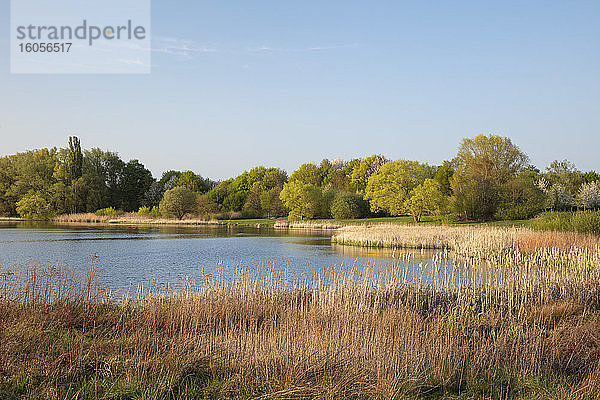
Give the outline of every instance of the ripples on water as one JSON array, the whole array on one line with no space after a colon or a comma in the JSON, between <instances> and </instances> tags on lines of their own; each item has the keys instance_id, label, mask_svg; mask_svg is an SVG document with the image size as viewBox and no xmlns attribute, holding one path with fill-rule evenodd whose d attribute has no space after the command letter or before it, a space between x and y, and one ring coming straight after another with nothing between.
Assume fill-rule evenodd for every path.
<instances>
[{"instance_id":1,"label":"ripples on water","mask_svg":"<svg viewBox=\"0 0 600 400\"><path fill-rule=\"evenodd\" d=\"M135 290L153 280L160 289L176 290L184 284L192 285L236 279L244 275L259 279L277 280L287 285L308 286L315 283L326 284L333 279L366 282L373 285L398 284L425 286L457 287L466 282L496 280L499 276L456 265L439 251L398 251L358 248L331 244L330 234L324 232L280 231L266 229L214 226L175 227L165 226L143 228L137 227L62 226L37 223L0 223L0 266L8 268L39 263L43 265L57 264L66 266L82 276L90 267L93 257L97 257L102 284L111 291Z\"/></svg>"}]
</instances>

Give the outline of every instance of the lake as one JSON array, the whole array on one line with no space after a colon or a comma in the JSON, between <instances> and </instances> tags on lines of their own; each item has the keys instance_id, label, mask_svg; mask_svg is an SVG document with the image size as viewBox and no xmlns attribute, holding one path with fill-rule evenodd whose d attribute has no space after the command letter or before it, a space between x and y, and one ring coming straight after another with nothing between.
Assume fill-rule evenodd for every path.
<instances>
[{"instance_id":1,"label":"lake","mask_svg":"<svg viewBox=\"0 0 600 400\"><path fill-rule=\"evenodd\" d=\"M367 264L373 268L414 268L420 264L430 264L434 252L413 251L409 260L390 251L333 245L328 232L308 232L296 230L278 230L267 228L217 226L155 226L141 227L92 225L86 226L58 225L46 223L18 222L0 222L0 266L5 269L34 263L64 265L82 274L90 268L92 257L97 256L103 285L113 291L125 290L148 284L150 277L163 286L176 287L184 280L196 281L212 274L219 268L227 275L232 275L238 266L255 270L270 268L284 272L288 281L309 282L320 271L346 266ZM463 273L450 264L443 265L443 274L451 279L453 275Z\"/></svg>"}]
</instances>

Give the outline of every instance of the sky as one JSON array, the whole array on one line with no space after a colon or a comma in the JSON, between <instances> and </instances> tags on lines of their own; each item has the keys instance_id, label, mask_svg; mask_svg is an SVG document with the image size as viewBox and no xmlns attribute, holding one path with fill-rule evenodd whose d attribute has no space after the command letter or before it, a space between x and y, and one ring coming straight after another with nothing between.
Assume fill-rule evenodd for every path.
<instances>
[{"instance_id":1,"label":"sky","mask_svg":"<svg viewBox=\"0 0 600 400\"><path fill-rule=\"evenodd\" d=\"M124 160L138 159L158 177L168 169L191 170L214 179L225 179L257 165L280 167L291 172L304 162L318 162L323 158L355 158L381 153L391 159L410 159L436 164L454 157L461 140L481 133L507 136L529 155L533 164L543 169L554 159L568 159L583 170L600 169L600 1L588 1L336 1L226 1L152 1L152 70L148 75L10 75L10 1L0 0L0 95L0 154L10 154L35 148L65 146L69 134L79 136L85 148L98 147L118 152Z\"/></svg>"}]
</instances>

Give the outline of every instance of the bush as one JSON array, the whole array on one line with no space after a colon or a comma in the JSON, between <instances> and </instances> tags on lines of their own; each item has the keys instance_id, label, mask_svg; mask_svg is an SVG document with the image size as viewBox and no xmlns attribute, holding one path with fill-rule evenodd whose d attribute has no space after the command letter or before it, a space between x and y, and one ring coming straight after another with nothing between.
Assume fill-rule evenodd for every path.
<instances>
[{"instance_id":1,"label":"bush","mask_svg":"<svg viewBox=\"0 0 600 400\"><path fill-rule=\"evenodd\" d=\"M149 207L141 207L138 211L138 215L144 217L149 217L151 212L151 208Z\"/></svg>"},{"instance_id":2,"label":"bush","mask_svg":"<svg viewBox=\"0 0 600 400\"><path fill-rule=\"evenodd\" d=\"M177 187L165 192L164 196L160 203L160 210L162 214L168 217L175 217L181 220L186 214L194 212L197 206L196 195L188 189L183 187Z\"/></svg>"},{"instance_id":3,"label":"bush","mask_svg":"<svg viewBox=\"0 0 600 400\"><path fill-rule=\"evenodd\" d=\"M39 195L32 195L23 198L16 203L16 210L19 215L23 218L35 220L45 220L50 219L53 215L51 208L47 201Z\"/></svg>"},{"instance_id":4,"label":"bush","mask_svg":"<svg viewBox=\"0 0 600 400\"><path fill-rule=\"evenodd\" d=\"M355 219L365 217L368 212L368 203L360 196L355 194L342 192L336 195L331 205L331 215L336 219Z\"/></svg>"},{"instance_id":5,"label":"bush","mask_svg":"<svg viewBox=\"0 0 600 400\"><path fill-rule=\"evenodd\" d=\"M555 212L543 213L530 222L530 226L535 229L543 230L564 231L572 231L584 233L591 233L600 234L600 211L580 211L578 212Z\"/></svg>"},{"instance_id":6,"label":"bush","mask_svg":"<svg viewBox=\"0 0 600 400\"><path fill-rule=\"evenodd\" d=\"M113 218L123 215L124 213L123 211L114 209L113 207L107 207L109 208L100 209L95 212L96 215L101 216L105 216Z\"/></svg>"},{"instance_id":7,"label":"bush","mask_svg":"<svg viewBox=\"0 0 600 400\"><path fill-rule=\"evenodd\" d=\"M150 217L153 218L160 218L161 215L160 210L158 206L153 206L150 212Z\"/></svg>"}]
</instances>

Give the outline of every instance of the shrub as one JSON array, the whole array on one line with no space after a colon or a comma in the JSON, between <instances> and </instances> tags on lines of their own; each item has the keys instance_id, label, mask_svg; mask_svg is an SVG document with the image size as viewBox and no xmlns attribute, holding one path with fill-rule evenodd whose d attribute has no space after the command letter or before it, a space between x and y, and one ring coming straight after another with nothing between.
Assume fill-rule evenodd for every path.
<instances>
[{"instance_id":1,"label":"shrub","mask_svg":"<svg viewBox=\"0 0 600 400\"><path fill-rule=\"evenodd\" d=\"M584 233L591 233L600 234L600 211L580 211L578 212L550 212L541 214L530 222L531 227L541 230L566 231L572 231Z\"/></svg>"},{"instance_id":2,"label":"shrub","mask_svg":"<svg viewBox=\"0 0 600 400\"><path fill-rule=\"evenodd\" d=\"M185 215L194 211L197 206L196 195L188 189L183 187L176 187L166 192L160 203L160 210L162 214L168 217L175 217L181 220Z\"/></svg>"},{"instance_id":3,"label":"shrub","mask_svg":"<svg viewBox=\"0 0 600 400\"><path fill-rule=\"evenodd\" d=\"M155 219L160 217L161 215L160 210L158 206L153 206L150 212L150 217Z\"/></svg>"},{"instance_id":4,"label":"shrub","mask_svg":"<svg viewBox=\"0 0 600 400\"><path fill-rule=\"evenodd\" d=\"M331 205L331 215L336 219L355 219L365 217L368 209L368 204L361 196L354 194L341 192L336 195Z\"/></svg>"},{"instance_id":5,"label":"shrub","mask_svg":"<svg viewBox=\"0 0 600 400\"><path fill-rule=\"evenodd\" d=\"M39 195L30 195L19 200L16 204L16 210L19 215L23 218L35 220L45 220L50 219L53 215L51 208L47 201Z\"/></svg>"},{"instance_id":6,"label":"shrub","mask_svg":"<svg viewBox=\"0 0 600 400\"><path fill-rule=\"evenodd\" d=\"M138 215L144 217L149 217L151 212L151 208L149 207L143 206L145 207L141 207L138 211Z\"/></svg>"},{"instance_id":7,"label":"shrub","mask_svg":"<svg viewBox=\"0 0 600 400\"><path fill-rule=\"evenodd\" d=\"M113 218L123 215L124 213L123 211L114 209L113 207L107 207L109 208L100 209L95 212L96 215L101 216L105 216Z\"/></svg>"}]
</instances>

